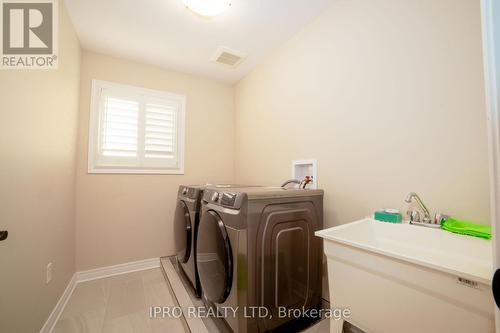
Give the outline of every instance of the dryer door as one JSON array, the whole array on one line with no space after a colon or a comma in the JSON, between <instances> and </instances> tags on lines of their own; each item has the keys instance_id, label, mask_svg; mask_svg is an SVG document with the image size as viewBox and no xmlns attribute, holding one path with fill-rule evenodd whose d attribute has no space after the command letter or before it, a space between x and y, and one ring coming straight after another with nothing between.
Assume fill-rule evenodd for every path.
<instances>
[{"instance_id":1,"label":"dryer door","mask_svg":"<svg viewBox=\"0 0 500 333\"><path fill-rule=\"evenodd\" d=\"M197 266L202 289L207 298L214 303L221 303L225 301L229 295L231 289L233 269L232 255L231 246L227 232L223 222L218 213L212 210L210 210L203 214L199 226L196 250Z\"/></svg>"},{"instance_id":2,"label":"dryer door","mask_svg":"<svg viewBox=\"0 0 500 333\"><path fill-rule=\"evenodd\" d=\"M176 245L177 257L178 261L185 264L188 260L191 253L191 242L193 229L192 228L190 215L189 210L185 202L181 200L179 200L176 207L174 225L175 247Z\"/></svg>"}]
</instances>

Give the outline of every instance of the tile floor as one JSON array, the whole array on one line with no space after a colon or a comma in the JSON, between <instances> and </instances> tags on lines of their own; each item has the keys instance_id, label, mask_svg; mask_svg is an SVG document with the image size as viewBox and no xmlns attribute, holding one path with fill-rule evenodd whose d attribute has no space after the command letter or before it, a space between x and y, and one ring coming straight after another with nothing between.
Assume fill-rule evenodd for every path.
<instances>
[{"instance_id":1,"label":"tile floor","mask_svg":"<svg viewBox=\"0 0 500 333\"><path fill-rule=\"evenodd\" d=\"M108 333L112 332L121 333L189 333L189 329L184 319L166 318L150 319L149 314L150 306L177 306L176 302L173 297L170 289L160 268L156 268L81 283L77 285L70 299L57 323L52 333ZM329 332L329 320L324 320L300 333L324 333ZM210 332L221 332L216 325L212 324L207 326ZM180 285L184 288L180 282L176 282L173 287Z\"/></svg>"},{"instance_id":2,"label":"tile floor","mask_svg":"<svg viewBox=\"0 0 500 333\"><path fill-rule=\"evenodd\" d=\"M156 268L102 279L85 282L78 284L55 327L52 333L106 333L110 332L125 333L184 333L189 331L183 319L167 318L149 319L150 306L172 306L176 305L166 281L160 268Z\"/></svg>"}]
</instances>

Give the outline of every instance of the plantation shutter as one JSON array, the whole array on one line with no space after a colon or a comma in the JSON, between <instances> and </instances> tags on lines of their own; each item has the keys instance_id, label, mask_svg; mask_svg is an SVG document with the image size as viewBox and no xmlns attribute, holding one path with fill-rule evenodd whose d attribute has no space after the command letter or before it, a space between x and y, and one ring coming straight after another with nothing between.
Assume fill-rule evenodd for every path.
<instances>
[{"instance_id":1,"label":"plantation shutter","mask_svg":"<svg viewBox=\"0 0 500 333\"><path fill-rule=\"evenodd\" d=\"M176 140L177 134L176 127L176 118L177 114L175 104L169 103L161 103L157 101L146 103L145 108L145 158L174 158L176 153Z\"/></svg>"},{"instance_id":2,"label":"plantation shutter","mask_svg":"<svg viewBox=\"0 0 500 333\"><path fill-rule=\"evenodd\" d=\"M112 89L108 87L99 87L97 100L98 110L94 116L97 127L97 139L90 138L95 160L91 161L93 170L108 169L114 172L129 172L126 170L153 170L156 174L164 170L182 171L183 147L183 124L184 100L182 96L165 93L165 97L157 92L147 94L148 90L138 88L136 93L130 89Z\"/></svg>"},{"instance_id":3,"label":"plantation shutter","mask_svg":"<svg viewBox=\"0 0 500 333\"><path fill-rule=\"evenodd\" d=\"M105 156L128 157L137 157L138 149L138 136L139 110L139 103L136 101L112 97L104 95L103 105L104 111L103 118L103 125L101 128L101 153Z\"/></svg>"}]
</instances>

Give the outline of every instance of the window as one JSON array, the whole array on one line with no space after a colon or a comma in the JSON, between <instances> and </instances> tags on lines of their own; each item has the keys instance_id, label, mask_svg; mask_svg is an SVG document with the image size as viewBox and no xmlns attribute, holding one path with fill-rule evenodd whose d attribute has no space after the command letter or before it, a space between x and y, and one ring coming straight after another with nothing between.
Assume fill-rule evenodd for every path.
<instances>
[{"instance_id":1,"label":"window","mask_svg":"<svg viewBox=\"0 0 500 333\"><path fill-rule=\"evenodd\" d=\"M183 174L184 160L184 134L185 96L181 95L112 83L103 81L93 80L92 84L90 125L89 130L89 150L88 173L144 173L167 174Z\"/></svg>"}]
</instances>

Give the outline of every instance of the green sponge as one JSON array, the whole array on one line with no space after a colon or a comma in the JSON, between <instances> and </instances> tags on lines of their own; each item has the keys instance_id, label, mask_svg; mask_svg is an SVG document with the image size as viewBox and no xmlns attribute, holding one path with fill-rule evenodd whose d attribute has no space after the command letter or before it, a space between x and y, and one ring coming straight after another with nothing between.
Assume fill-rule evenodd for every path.
<instances>
[{"instance_id":1,"label":"green sponge","mask_svg":"<svg viewBox=\"0 0 500 333\"><path fill-rule=\"evenodd\" d=\"M378 210L380 211L375 211L374 216L375 219L381 221L386 222L397 223L401 223L402 221L402 215L399 213L392 212L388 212L384 210Z\"/></svg>"}]
</instances>

